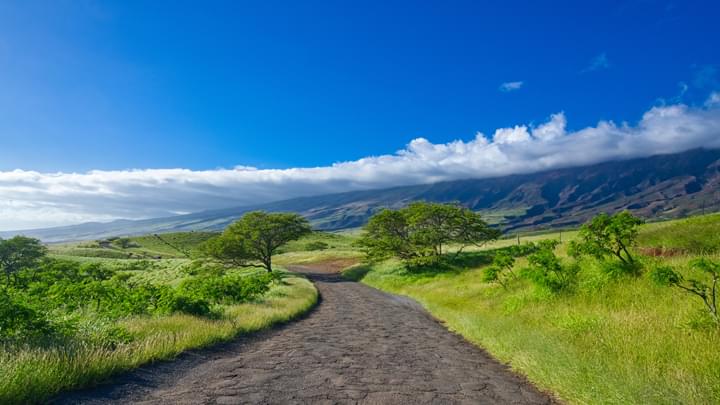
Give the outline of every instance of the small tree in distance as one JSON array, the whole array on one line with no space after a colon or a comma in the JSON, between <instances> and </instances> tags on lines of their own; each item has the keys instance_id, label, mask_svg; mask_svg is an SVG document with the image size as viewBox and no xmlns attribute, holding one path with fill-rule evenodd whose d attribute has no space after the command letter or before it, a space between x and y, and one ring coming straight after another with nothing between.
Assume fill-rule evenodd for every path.
<instances>
[{"instance_id":1,"label":"small tree in distance","mask_svg":"<svg viewBox=\"0 0 720 405\"><path fill-rule=\"evenodd\" d=\"M626 210L611 216L605 213L599 214L579 229L579 241L571 241L569 248L569 252L572 256L587 255L593 256L599 259L603 259L609 256L617 258L623 265L634 265L635 261L629 249L637 243L638 226L644 223L641 219L634 216Z\"/></svg>"},{"instance_id":2,"label":"small tree in distance","mask_svg":"<svg viewBox=\"0 0 720 405\"><path fill-rule=\"evenodd\" d=\"M204 250L207 255L227 265L238 267L249 267L254 266L259 262L268 272L272 272L272 257L278 248L290 241L295 240L311 232L311 228L306 219L296 214L290 213L270 213L255 211L246 214L239 220L227 227L221 235L206 242Z\"/></svg>"}]
</instances>

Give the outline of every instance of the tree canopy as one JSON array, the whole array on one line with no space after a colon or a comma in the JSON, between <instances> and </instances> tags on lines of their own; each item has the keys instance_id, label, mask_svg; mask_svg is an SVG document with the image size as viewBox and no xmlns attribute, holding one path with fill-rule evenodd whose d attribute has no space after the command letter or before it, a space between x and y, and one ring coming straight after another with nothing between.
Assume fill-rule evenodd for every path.
<instances>
[{"instance_id":1,"label":"tree canopy","mask_svg":"<svg viewBox=\"0 0 720 405\"><path fill-rule=\"evenodd\" d=\"M580 228L578 241L570 242L569 251L574 256L585 254L594 256L600 259L610 256L616 257L622 263L627 265L635 263L629 249L637 243L638 227L643 221L626 211L611 215L602 212Z\"/></svg>"},{"instance_id":2,"label":"tree canopy","mask_svg":"<svg viewBox=\"0 0 720 405\"><path fill-rule=\"evenodd\" d=\"M39 240L22 236L16 236L7 240L0 239L0 268L5 274L8 284L12 277L17 275L19 271L36 266L40 260L46 255L47 249Z\"/></svg>"},{"instance_id":3,"label":"tree canopy","mask_svg":"<svg viewBox=\"0 0 720 405\"><path fill-rule=\"evenodd\" d=\"M386 209L373 216L364 228L364 233L358 243L363 248L370 259L377 260L396 257L409 263L428 260L438 261L446 251L449 244L457 246L456 255L466 247L472 245L481 245L500 236L500 231L492 228L484 221L479 214L458 205L422 202L415 202L404 208L397 210Z\"/></svg>"},{"instance_id":4,"label":"tree canopy","mask_svg":"<svg viewBox=\"0 0 720 405\"><path fill-rule=\"evenodd\" d=\"M228 265L240 267L252 266L258 263L268 271L272 273L272 257L278 248L290 241L295 240L311 232L311 228L306 219L296 214L290 213L270 213L255 211L246 214L239 220L227 227L221 235L208 241L205 247L205 252L211 257Z\"/></svg>"}]
</instances>

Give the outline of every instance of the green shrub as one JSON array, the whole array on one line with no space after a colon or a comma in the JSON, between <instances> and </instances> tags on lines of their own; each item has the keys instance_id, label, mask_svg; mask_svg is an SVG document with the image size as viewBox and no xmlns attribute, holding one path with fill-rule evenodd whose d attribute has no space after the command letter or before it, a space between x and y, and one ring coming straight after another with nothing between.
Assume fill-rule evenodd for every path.
<instances>
[{"instance_id":1,"label":"green shrub","mask_svg":"<svg viewBox=\"0 0 720 405\"><path fill-rule=\"evenodd\" d=\"M158 309L160 312L165 314L180 313L199 316L206 316L211 314L211 307L209 302L203 299L178 293L172 291L162 296L158 304Z\"/></svg>"},{"instance_id":2,"label":"green shrub","mask_svg":"<svg viewBox=\"0 0 720 405\"><path fill-rule=\"evenodd\" d=\"M612 279L618 278L624 275L629 275L636 276L642 273L642 265L639 261L627 262L622 262L614 260L599 260L599 266L602 271Z\"/></svg>"},{"instance_id":3,"label":"green shrub","mask_svg":"<svg viewBox=\"0 0 720 405\"><path fill-rule=\"evenodd\" d=\"M229 304L247 302L267 292L273 279L272 274L260 274L246 275L235 273L220 276L210 275L197 276L184 281L179 288L182 293L208 301Z\"/></svg>"},{"instance_id":4,"label":"green shrub","mask_svg":"<svg viewBox=\"0 0 720 405\"><path fill-rule=\"evenodd\" d=\"M144 271L156 269L159 267L157 263L146 259L140 260L125 260L120 264L116 266L116 271Z\"/></svg>"},{"instance_id":5,"label":"green shrub","mask_svg":"<svg viewBox=\"0 0 720 405\"><path fill-rule=\"evenodd\" d=\"M227 267L220 263L213 262L209 262L205 260L199 259L201 260L194 260L189 263L182 268L182 270L185 274L193 276L198 276L202 275L211 276L219 276L223 275L227 271Z\"/></svg>"},{"instance_id":6,"label":"green shrub","mask_svg":"<svg viewBox=\"0 0 720 405\"><path fill-rule=\"evenodd\" d=\"M523 276L528 279L536 285L554 292L568 291L575 285L580 268L577 262L567 263L563 263L555 254L553 249L559 242L552 240L541 241L539 250L528 257L529 266L522 271Z\"/></svg>"},{"instance_id":7,"label":"green shrub","mask_svg":"<svg viewBox=\"0 0 720 405\"><path fill-rule=\"evenodd\" d=\"M536 252L539 248L538 244L531 242L521 244L517 245L511 245L497 250L504 252L513 257L524 257Z\"/></svg>"},{"instance_id":8,"label":"green shrub","mask_svg":"<svg viewBox=\"0 0 720 405\"><path fill-rule=\"evenodd\" d=\"M720 280L720 263L706 258L699 258L690 262L691 268L704 275L706 280L695 278L690 278L686 279L681 273L677 272L670 266L656 266L649 274L650 278L659 285L673 286L682 290L701 299L709 314L717 325L720 326L720 314L718 310L718 283Z\"/></svg>"},{"instance_id":9,"label":"green shrub","mask_svg":"<svg viewBox=\"0 0 720 405\"><path fill-rule=\"evenodd\" d=\"M16 294L10 293L4 291L0 293L0 343L28 342L32 342L55 335L58 331L54 327L47 319L45 315L32 306Z\"/></svg>"},{"instance_id":10,"label":"green shrub","mask_svg":"<svg viewBox=\"0 0 720 405\"><path fill-rule=\"evenodd\" d=\"M634 258L629 250L637 244L638 228L644 221L625 211L614 215L600 214L594 217L580 228L578 241L571 241L567 252L572 256L589 255L601 260L612 257L618 260L623 264L625 269L632 270L638 268Z\"/></svg>"},{"instance_id":11,"label":"green shrub","mask_svg":"<svg viewBox=\"0 0 720 405\"><path fill-rule=\"evenodd\" d=\"M131 253L111 249L95 248L73 248L64 250L63 253L71 256L84 257L92 257L112 259L127 259Z\"/></svg>"},{"instance_id":12,"label":"green shrub","mask_svg":"<svg viewBox=\"0 0 720 405\"><path fill-rule=\"evenodd\" d=\"M513 268L515 264L515 258L506 252L497 252L494 258L493 264L485 269L483 273L482 280L485 282L498 282L503 288L507 289L510 280L516 278L516 276L513 272Z\"/></svg>"},{"instance_id":13,"label":"green shrub","mask_svg":"<svg viewBox=\"0 0 720 405\"><path fill-rule=\"evenodd\" d=\"M140 245L129 238L118 238L111 242L116 246L117 246L122 249L136 248L140 247Z\"/></svg>"},{"instance_id":14,"label":"green shrub","mask_svg":"<svg viewBox=\"0 0 720 405\"><path fill-rule=\"evenodd\" d=\"M483 282L490 283L496 282L500 284L503 288L508 289L505 280L501 276L502 269L496 266L492 265L485 268L482 274L481 279Z\"/></svg>"},{"instance_id":15,"label":"green shrub","mask_svg":"<svg viewBox=\"0 0 720 405\"><path fill-rule=\"evenodd\" d=\"M306 243L303 250L310 251L325 250L329 248L330 246L326 243L322 241L313 241L313 242Z\"/></svg>"},{"instance_id":16,"label":"green shrub","mask_svg":"<svg viewBox=\"0 0 720 405\"><path fill-rule=\"evenodd\" d=\"M94 318L78 323L75 335L75 339L84 343L107 348L114 349L120 344L124 344L132 341L132 337L125 328L108 319L100 318Z\"/></svg>"}]
</instances>

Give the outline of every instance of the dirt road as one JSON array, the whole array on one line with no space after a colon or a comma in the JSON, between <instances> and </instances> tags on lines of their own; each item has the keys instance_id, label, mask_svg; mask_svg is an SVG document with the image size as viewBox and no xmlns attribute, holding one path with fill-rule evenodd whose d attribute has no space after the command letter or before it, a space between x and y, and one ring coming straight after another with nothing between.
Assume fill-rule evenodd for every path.
<instances>
[{"instance_id":1,"label":"dirt road","mask_svg":"<svg viewBox=\"0 0 720 405\"><path fill-rule=\"evenodd\" d=\"M321 295L321 302L308 316L287 325L213 349L186 354L177 360L149 366L121 377L112 384L59 398L57 403L85 403L89 404L130 403L165 404L314 403L418 404L423 403L492 403L543 404L552 401L547 396L491 358L484 352L448 331L412 300L384 293L359 283L345 281L329 266L295 267L291 270L304 273L315 283Z\"/></svg>"}]
</instances>

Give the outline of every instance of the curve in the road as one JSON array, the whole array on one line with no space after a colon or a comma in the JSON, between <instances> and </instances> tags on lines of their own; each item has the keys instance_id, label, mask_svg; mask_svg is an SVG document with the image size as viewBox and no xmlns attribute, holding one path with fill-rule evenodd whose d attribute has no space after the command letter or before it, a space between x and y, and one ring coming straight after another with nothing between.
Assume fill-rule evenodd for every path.
<instances>
[{"instance_id":1,"label":"curve in the road","mask_svg":"<svg viewBox=\"0 0 720 405\"><path fill-rule=\"evenodd\" d=\"M179 360L149 366L128 374L113 384L59 398L58 403L236 404L243 403L365 403L390 404L451 403L491 403L542 404L554 401L481 350L447 330L414 301L382 292L359 283L347 281L326 266L308 267L294 266L292 270L306 274L317 286L322 300L318 307L301 320L212 350L186 355Z\"/></svg>"}]
</instances>

